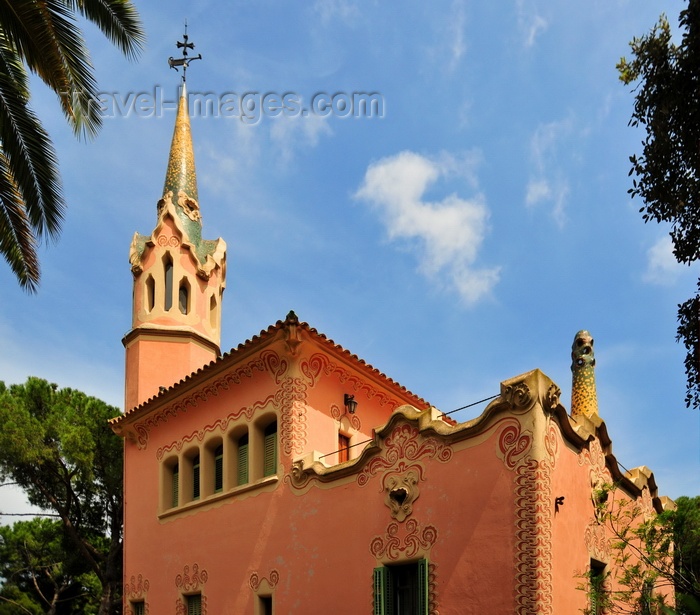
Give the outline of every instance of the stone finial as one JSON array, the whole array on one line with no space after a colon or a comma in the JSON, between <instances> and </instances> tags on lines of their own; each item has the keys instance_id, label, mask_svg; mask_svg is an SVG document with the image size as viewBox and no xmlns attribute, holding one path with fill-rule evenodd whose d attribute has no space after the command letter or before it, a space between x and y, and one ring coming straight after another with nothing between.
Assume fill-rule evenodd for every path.
<instances>
[{"instance_id":1,"label":"stone finial","mask_svg":"<svg viewBox=\"0 0 700 615\"><path fill-rule=\"evenodd\" d=\"M572 347L572 363L571 367L572 373L572 391L571 412L572 416L581 415L591 417L598 414L598 409L595 376L595 360L593 348L594 340L588 331L582 330L576 334Z\"/></svg>"}]
</instances>

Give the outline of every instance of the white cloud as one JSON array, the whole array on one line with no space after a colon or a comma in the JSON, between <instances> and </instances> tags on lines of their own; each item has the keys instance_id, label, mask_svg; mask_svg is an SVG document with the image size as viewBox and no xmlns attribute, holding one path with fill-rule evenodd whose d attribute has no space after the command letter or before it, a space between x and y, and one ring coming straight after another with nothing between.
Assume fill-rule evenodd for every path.
<instances>
[{"instance_id":1,"label":"white cloud","mask_svg":"<svg viewBox=\"0 0 700 615\"><path fill-rule=\"evenodd\" d=\"M525 0L516 0L516 6L518 27L523 36L524 44L526 48L533 47L537 39L549 26L549 22L537 12L535 7L525 5Z\"/></svg>"},{"instance_id":2,"label":"white cloud","mask_svg":"<svg viewBox=\"0 0 700 615\"><path fill-rule=\"evenodd\" d=\"M534 207L543 203L550 203L552 216L559 227L563 227L566 221L565 211L569 193L569 184L559 165L559 145L571 132L573 124L571 118L539 125L531 138L530 149L533 171L527 185L526 190L525 202L528 207Z\"/></svg>"},{"instance_id":3,"label":"white cloud","mask_svg":"<svg viewBox=\"0 0 700 615\"><path fill-rule=\"evenodd\" d=\"M472 169L465 169L475 157L462 159L462 165L457 158L445 155L435 159L430 159L410 151L404 151L394 156L381 159L368 167L362 184L355 196L371 203L379 210L390 239L417 239L418 243L419 270L431 280L451 287L458 292L466 303L471 304L488 295L499 279L499 268L481 269L473 267L486 234L489 213L481 193L468 200L452 194L437 202L423 200L426 189L441 177L454 175L459 168L468 178L474 173Z\"/></svg>"},{"instance_id":4,"label":"white cloud","mask_svg":"<svg viewBox=\"0 0 700 615\"><path fill-rule=\"evenodd\" d=\"M658 240L647 252L647 268L643 277L644 281L652 284L665 286L672 285L678 278L683 268L677 261L673 253L672 242L670 236L666 235Z\"/></svg>"}]
</instances>

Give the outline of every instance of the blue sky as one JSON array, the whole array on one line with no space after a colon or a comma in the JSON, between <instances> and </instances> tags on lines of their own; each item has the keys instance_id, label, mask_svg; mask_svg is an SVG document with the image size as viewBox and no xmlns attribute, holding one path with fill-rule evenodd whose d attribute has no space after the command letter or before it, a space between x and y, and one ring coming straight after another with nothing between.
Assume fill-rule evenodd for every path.
<instances>
[{"instance_id":1,"label":"blue sky","mask_svg":"<svg viewBox=\"0 0 700 615\"><path fill-rule=\"evenodd\" d=\"M578 329L588 329L596 340L598 397L618 461L628 468L647 464L654 472L662 495L700 494L700 412L684 409L683 348L675 343L676 305L692 295L700 271L673 262L666 227L644 223L628 193L628 156L638 150L642 134L627 126L634 97L617 79L615 65L633 36L646 33L665 10L674 25L683 3L618 1L378 2L356 0L197 2L137 2L148 34L148 46L139 63L129 64L89 26L85 28L102 92L114 93L125 106L140 92L173 100L180 75L166 65L188 19L190 39L205 59L192 63L187 77L189 93L294 93L307 105L316 93L378 92L383 99L383 117L262 117L256 123L210 114L192 119L205 238L223 237L228 245L228 276L223 311L222 350L229 350L295 309L300 318L446 412L497 393L501 381L538 367L561 387L563 405L570 407L570 346ZM122 407L124 353L120 338L130 329L131 289L128 250L133 232L150 233L155 224L174 119L172 108L107 118L97 140L78 143L64 123L54 96L37 83L33 102L55 141L69 208L60 242L42 249L42 284L32 297L19 290L6 266L0 267L0 380L21 383L31 374L93 394ZM478 414L483 406L455 415L463 421ZM0 508L9 512L13 502L4 493Z\"/></svg>"}]
</instances>

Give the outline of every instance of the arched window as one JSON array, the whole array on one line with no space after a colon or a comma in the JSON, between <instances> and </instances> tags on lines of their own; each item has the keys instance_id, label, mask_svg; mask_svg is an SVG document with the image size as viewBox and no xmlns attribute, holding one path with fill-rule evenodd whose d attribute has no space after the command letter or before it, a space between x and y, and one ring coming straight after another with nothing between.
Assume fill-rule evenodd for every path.
<instances>
[{"instance_id":1,"label":"arched window","mask_svg":"<svg viewBox=\"0 0 700 615\"><path fill-rule=\"evenodd\" d=\"M189 313L190 309L190 285L186 278L183 278L180 283L179 287L178 298L179 309L181 313L185 315Z\"/></svg>"},{"instance_id":2,"label":"arched window","mask_svg":"<svg viewBox=\"0 0 700 615\"><path fill-rule=\"evenodd\" d=\"M164 309L167 311L171 309L173 304L173 260L169 253L166 253L163 258L165 289Z\"/></svg>"},{"instance_id":3,"label":"arched window","mask_svg":"<svg viewBox=\"0 0 700 615\"><path fill-rule=\"evenodd\" d=\"M264 477L276 474L277 470L277 422L273 421L264 429L263 450L263 475Z\"/></svg>"},{"instance_id":4,"label":"arched window","mask_svg":"<svg viewBox=\"0 0 700 615\"><path fill-rule=\"evenodd\" d=\"M237 485L243 485L249 483L249 437L247 432L238 438L237 443Z\"/></svg>"},{"instance_id":5,"label":"arched window","mask_svg":"<svg viewBox=\"0 0 700 615\"><path fill-rule=\"evenodd\" d=\"M155 306L155 281L152 275L149 275L146 281L145 286L145 307L147 312L151 312Z\"/></svg>"},{"instance_id":6,"label":"arched window","mask_svg":"<svg viewBox=\"0 0 700 615\"><path fill-rule=\"evenodd\" d=\"M192 460L192 499L195 500L199 499L200 495L200 456L196 455Z\"/></svg>"},{"instance_id":7,"label":"arched window","mask_svg":"<svg viewBox=\"0 0 700 615\"><path fill-rule=\"evenodd\" d=\"M218 445L214 451L214 492L217 493L223 491L223 445Z\"/></svg>"},{"instance_id":8,"label":"arched window","mask_svg":"<svg viewBox=\"0 0 700 615\"><path fill-rule=\"evenodd\" d=\"M171 475L172 482L171 495L171 506L176 508L179 504L179 465L177 462L172 466Z\"/></svg>"},{"instance_id":9,"label":"arched window","mask_svg":"<svg viewBox=\"0 0 700 615\"><path fill-rule=\"evenodd\" d=\"M214 328L217 326L217 312L216 314L217 307L217 303L216 299L213 294L210 298L209 312L210 324L211 327Z\"/></svg>"}]
</instances>

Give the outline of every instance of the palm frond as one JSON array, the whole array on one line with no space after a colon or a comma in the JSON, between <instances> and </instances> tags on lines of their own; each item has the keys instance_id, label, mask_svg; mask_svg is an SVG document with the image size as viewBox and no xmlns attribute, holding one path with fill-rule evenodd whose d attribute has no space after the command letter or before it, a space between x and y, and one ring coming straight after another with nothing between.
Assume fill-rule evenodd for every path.
<instances>
[{"instance_id":1,"label":"palm frond","mask_svg":"<svg viewBox=\"0 0 700 615\"><path fill-rule=\"evenodd\" d=\"M95 135L101 124L101 119L94 106L88 103L96 97L97 87L89 54L82 37L82 33L71 10L63 0L49 0L14 2L10 0L0 0L0 25L8 44L31 71L38 75L58 96L65 116L77 136Z\"/></svg>"},{"instance_id":2,"label":"palm frond","mask_svg":"<svg viewBox=\"0 0 700 615\"><path fill-rule=\"evenodd\" d=\"M31 292L35 292L40 276L40 270L35 237L24 207L24 202L10 170L7 159L0 150L0 253L5 259L18 280L21 287Z\"/></svg>"},{"instance_id":3,"label":"palm frond","mask_svg":"<svg viewBox=\"0 0 700 615\"><path fill-rule=\"evenodd\" d=\"M93 66L77 20L78 15L95 24L128 59L135 59L145 44L145 37L137 12L129 0L0 0L0 251L25 289L34 290L40 278L36 244L42 237L55 238L59 233L65 207L62 195L55 151L48 135L39 120L29 107L30 96L27 70L39 76L58 96L64 115L77 136L94 136L101 124Z\"/></svg>"},{"instance_id":4,"label":"palm frond","mask_svg":"<svg viewBox=\"0 0 700 615\"><path fill-rule=\"evenodd\" d=\"M37 117L29 108L26 94L27 82L26 72L16 56L4 46L0 37L0 146L8 172L23 200L27 217L37 237L47 236L54 239L59 233L65 206L62 196L56 156L50 139Z\"/></svg>"},{"instance_id":5,"label":"palm frond","mask_svg":"<svg viewBox=\"0 0 700 615\"><path fill-rule=\"evenodd\" d=\"M69 0L68 5L76 7L84 17L96 25L111 42L130 60L136 60L145 46L146 37L137 12L134 6L130 0Z\"/></svg>"}]
</instances>

